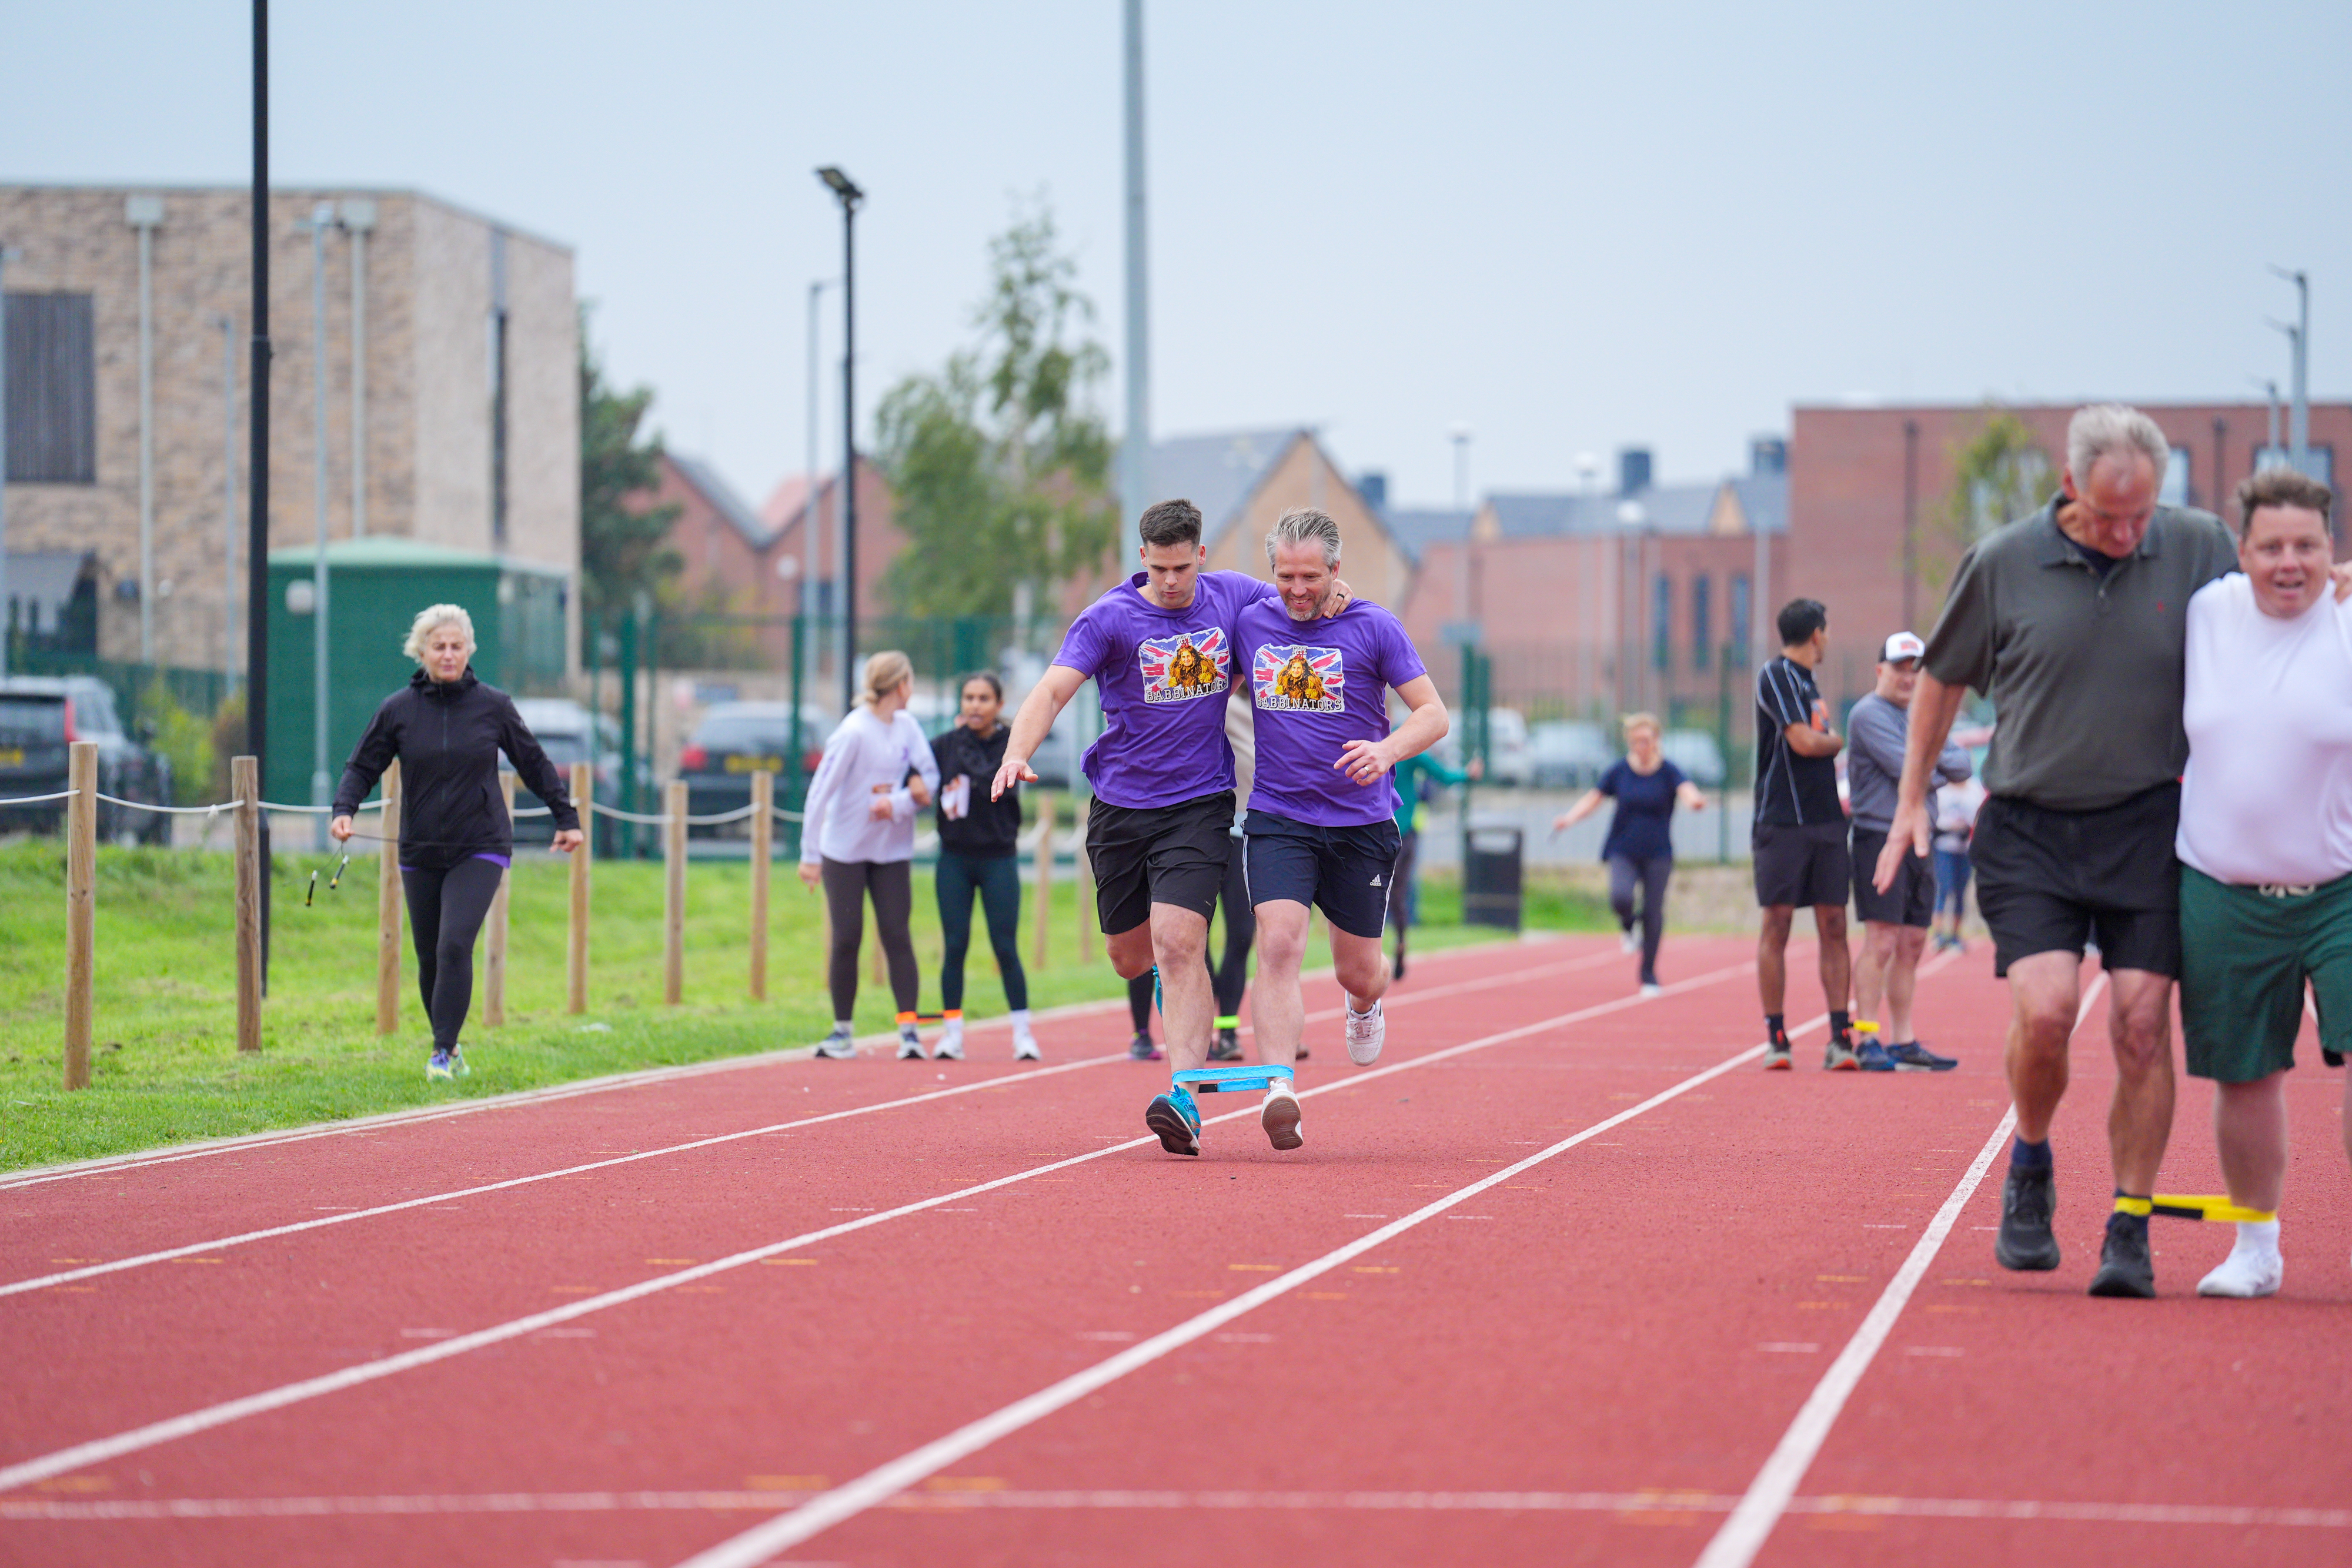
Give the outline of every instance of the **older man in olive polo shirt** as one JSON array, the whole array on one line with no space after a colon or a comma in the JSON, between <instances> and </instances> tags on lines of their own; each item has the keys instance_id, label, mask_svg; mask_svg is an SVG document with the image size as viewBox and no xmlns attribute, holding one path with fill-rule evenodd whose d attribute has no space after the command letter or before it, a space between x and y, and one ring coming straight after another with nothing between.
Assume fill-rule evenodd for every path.
<instances>
[{"instance_id":1,"label":"older man in olive polo shirt","mask_svg":"<svg viewBox=\"0 0 2352 1568\"><path fill-rule=\"evenodd\" d=\"M1895 821L1874 880L1890 886L1905 853L1928 854L1932 825L1926 797L1938 755L1968 687L1990 695L2000 716L1984 777L1990 794L1972 847L1982 912L2013 999L2005 1062L2017 1123L1995 1255L2005 1269L2041 1270L2059 1266L2049 1127L2066 1086L2085 936L2095 936L2110 980L2109 1034L2119 1073L2107 1126L2117 1197L2149 1196L2168 1142L2175 1099L2168 1005L2179 966L2176 829L2187 742L2182 725L2187 603L2196 591L2235 567L2234 541L2213 515L2157 504L2169 444L2152 419L2118 404L2081 409L2069 426L2062 494L2040 511L1986 536L1963 559L1923 658ZM2144 1204L2111 1213L2092 1295L2148 1297L2155 1293Z\"/></svg>"}]
</instances>

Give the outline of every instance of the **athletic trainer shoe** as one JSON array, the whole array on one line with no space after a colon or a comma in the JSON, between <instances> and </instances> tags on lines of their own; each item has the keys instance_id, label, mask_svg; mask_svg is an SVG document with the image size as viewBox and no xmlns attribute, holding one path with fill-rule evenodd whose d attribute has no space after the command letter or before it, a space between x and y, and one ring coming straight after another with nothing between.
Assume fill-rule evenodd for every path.
<instances>
[{"instance_id":1,"label":"athletic trainer shoe","mask_svg":"<svg viewBox=\"0 0 2352 1568\"><path fill-rule=\"evenodd\" d=\"M2151 1254L2144 1221L2137 1225L2126 1223L2135 1217L2119 1214L2110 1216L2100 1263L2087 1290L2092 1296L2149 1299L2156 1296Z\"/></svg>"},{"instance_id":2,"label":"athletic trainer shoe","mask_svg":"<svg viewBox=\"0 0 2352 1568\"><path fill-rule=\"evenodd\" d=\"M1013 1052L1016 1061L1042 1061L1042 1052L1034 1033L1025 1023L1016 1022L1014 1026Z\"/></svg>"},{"instance_id":3,"label":"athletic trainer shoe","mask_svg":"<svg viewBox=\"0 0 2352 1568\"><path fill-rule=\"evenodd\" d=\"M2045 1271L2058 1269L2062 1256L2050 1224L2054 1205L2054 1170L2049 1166L2021 1166L2012 1164L2005 1179L2002 1214L1995 1246L1995 1260L2004 1269L2019 1271Z\"/></svg>"},{"instance_id":4,"label":"athletic trainer shoe","mask_svg":"<svg viewBox=\"0 0 2352 1568\"><path fill-rule=\"evenodd\" d=\"M1768 1040L1762 1065L1764 1071L1790 1071L1793 1068L1790 1044L1784 1031L1775 1029Z\"/></svg>"},{"instance_id":5,"label":"athletic trainer shoe","mask_svg":"<svg viewBox=\"0 0 2352 1568\"><path fill-rule=\"evenodd\" d=\"M1197 1156L1200 1152L1201 1120L1192 1093L1180 1086L1154 1098L1148 1107L1145 1119L1148 1129L1159 1137L1164 1149L1172 1154Z\"/></svg>"},{"instance_id":6,"label":"athletic trainer shoe","mask_svg":"<svg viewBox=\"0 0 2352 1568\"><path fill-rule=\"evenodd\" d=\"M1153 1041L1148 1031L1138 1031L1132 1039L1129 1050L1129 1060L1147 1061L1157 1061L1163 1059L1161 1051Z\"/></svg>"},{"instance_id":7,"label":"athletic trainer shoe","mask_svg":"<svg viewBox=\"0 0 2352 1568\"><path fill-rule=\"evenodd\" d=\"M1227 1028L1220 1030L1208 1053L1208 1061L1215 1062L1230 1062L1243 1061L1243 1052L1238 1041L1237 1030Z\"/></svg>"},{"instance_id":8,"label":"athletic trainer shoe","mask_svg":"<svg viewBox=\"0 0 2352 1568\"><path fill-rule=\"evenodd\" d=\"M1360 1066L1370 1066L1378 1061L1384 1042L1385 1020L1381 1002L1376 1000L1370 1013L1360 1015L1350 1008L1347 1010L1345 1019L1345 1038L1348 1053L1352 1062Z\"/></svg>"},{"instance_id":9,"label":"athletic trainer shoe","mask_svg":"<svg viewBox=\"0 0 2352 1568\"><path fill-rule=\"evenodd\" d=\"M1646 980L1640 983L1639 993L1643 999L1654 998L1662 995L1662 987L1655 980Z\"/></svg>"},{"instance_id":10,"label":"athletic trainer shoe","mask_svg":"<svg viewBox=\"0 0 2352 1568\"><path fill-rule=\"evenodd\" d=\"M1855 1065L1863 1071L1891 1072L1896 1070L1896 1065L1886 1048L1881 1045L1874 1036L1867 1040L1853 1051Z\"/></svg>"},{"instance_id":11,"label":"athletic trainer shoe","mask_svg":"<svg viewBox=\"0 0 2352 1568\"><path fill-rule=\"evenodd\" d=\"M923 1060L926 1054L918 1031L913 1025L900 1026L896 1055L898 1060Z\"/></svg>"},{"instance_id":12,"label":"athletic trainer shoe","mask_svg":"<svg viewBox=\"0 0 2352 1568\"><path fill-rule=\"evenodd\" d=\"M1640 951L1640 939L1631 928L1621 929L1621 952L1627 955L1632 955Z\"/></svg>"},{"instance_id":13,"label":"athletic trainer shoe","mask_svg":"<svg viewBox=\"0 0 2352 1568\"><path fill-rule=\"evenodd\" d=\"M820 1059L843 1060L854 1059L857 1052L850 1029L837 1025L829 1034L814 1047L814 1054Z\"/></svg>"},{"instance_id":14,"label":"athletic trainer shoe","mask_svg":"<svg viewBox=\"0 0 2352 1568\"><path fill-rule=\"evenodd\" d=\"M1850 1037L1832 1033L1826 1043L1823 1063L1823 1071L1860 1071L1861 1063Z\"/></svg>"},{"instance_id":15,"label":"athletic trainer shoe","mask_svg":"<svg viewBox=\"0 0 2352 1568\"><path fill-rule=\"evenodd\" d=\"M948 1024L933 1048L933 1055L938 1059L961 1061L965 1059L962 1025L960 1019Z\"/></svg>"},{"instance_id":16,"label":"athletic trainer shoe","mask_svg":"<svg viewBox=\"0 0 2352 1568\"><path fill-rule=\"evenodd\" d=\"M429 1081L450 1081L454 1075L453 1053L447 1050L436 1048L432 1053L425 1067L425 1075Z\"/></svg>"},{"instance_id":17,"label":"athletic trainer shoe","mask_svg":"<svg viewBox=\"0 0 2352 1568\"><path fill-rule=\"evenodd\" d=\"M469 1074L470 1069L462 1053L462 1046L453 1046L450 1050L450 1068L454 1077L462 1078Z\"/></svg>"},{"instance_id":18,"label":"athletic trainer shoe","mask_svg":"<svg viewBox=\"0 0 2352 1568\"><path fill-rule=\"evenodd\" d=\"M2197 1291L2200 1296L2249 1299L2276 1294L2283 1282L2283 1259L2274 1242L2266 1252L2248 1248L2242 1239L2228 1258L2201 1280Z\"/></svg>"},{"instance_id":19,"label":"athletic trainer shoe","mask_svg":"<svg viewBox=\"0 0 2352 1568\"><path fill-rule=\"evenodd\" d=\"M1300 1105L1296 1094L1286 1090L1278 1090L1268 1093L1262 1108L1261 1124L1273 1147L1280 1152L1296 1149L1303 1145L1303 1136L1299 1130L1301 1116Z\"/></svg>"},{"instance_id":20,"label":"athletic trainer shoe","mask_svg":"<svg viewBox=\"0 0 2352 1568\"><path fill-rule=\"evenodd\" d=\"M1947 1071L1958 1067L1957 1060L1937 1055L1928 1051L1918 1041L1906 1041L1885 1047L1885 1053L1897 1071Z\"/></svg>"}]
</instances>

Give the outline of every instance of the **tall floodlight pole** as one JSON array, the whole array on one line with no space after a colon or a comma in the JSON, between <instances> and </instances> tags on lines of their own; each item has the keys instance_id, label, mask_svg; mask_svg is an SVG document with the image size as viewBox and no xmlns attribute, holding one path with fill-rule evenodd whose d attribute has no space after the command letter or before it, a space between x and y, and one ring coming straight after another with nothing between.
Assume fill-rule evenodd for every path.
<instances>
[{"instance_id":1,"label":"tall floodlight pole","mask_svg":"<svg viewBox=\"0 0 2352 1568\"><path fill-rule=\"evenodd\" d=\"M236 595L236 351L234 318L225 312L215 319L223 334L224 444L224 590L221 662L224 697L234 688L236 676L234 662Z\"/></svg>"},{"instance_id":2,"label":"tall floodlight pole","mask_svg":"<svg viewBox=\"0 0 2352 1568\"><path fill-rule=\"evenodd\" d=\"M822 484L818 469L820 379L820 329L819 308L821 295L833 280L813 280L809 285L806 329L805 482L803 527L803 556L802 614L814 617L819 611L821 573L818 502Z\"/></svg>"},{"instance_id":3,"label":"tall floodlight pole","mask_svg":"<svg viewBox=\"0 0 2352 1568\"><path fill-rule=\"evenodd\" d=\"M2271 271L2294 283L2298 292L2299 308L2297 324L2290 332L2293 345L2289 441L2290 461L2298 472L2308 474L2308 414L2307 370L2309 340L2308 323L2308 281L2306 272L2273 267Z\"/></svg>"},{"instance_id":4,"label":"tall floodlight pole","mask_svg":"<svg viewBox=\"0 0 2352 1568\"><path fill-rule=\"evenodd\" d=\"M5 407L6 329L5 306L5 270L7 263L20 254L0 242L0 678L5 678L8 672L14 621L6 593L5 498L7 435Z\"/></svg>"},{"instance_id":5,"label":"tall floodlight pole","mask_svg":"<svg viewBox=\"0 0 2352 1568\"><path fill-rule=\"evenodd\" d=\"M248 483L247 747L260 762L261 775L268 778L267 724L268 586L270 339L268 329L268 0L252 0L252 166L251 368L248 382L250 433ZM266 996L270 946L270 877L261 875L261 978ZM265 869L270 864L270 838L268 813L259 814L259 855Z\"/></svg>"},{"instance_id":6,"label":"tall floodlight pole","mask_svg":"<svg viewBox=\"0 0 2352 1568\"><path fill-rule=\"evenodd\" d=\"M1120 470L1121 510L1127 525L1133 528L1150 501L1149 470L1150 431L1149 392L1150 351L1148 296L1147 202L1144 115L1145 81L1142 0L1124 0L1125 158L1126 424Z\"/></svg>"},{"instance_id":7,"label":"tall floodlight pole","mask_svg":"<svg viewBox=\"0 0 2352 1568\"><path fill-rule=\"evenodd\" d=\"M1465 622L1471 615L1469 589L1471 533L1469 512L1469 448L1472 434L1467 424L1456 423L1450 432L1454 458L1454 510L1462 517L1465 528L1458 549L1455 565L1455 618Z\"/></svg>"},{"instance_id":8,"label":"tall floodlight pole","mask_svg":"<svg viewBox=\"0 0 2352 1568\"><path fill-rule=\"evenodd\" d=\"M138 235L138 328L137 349L139 440L139 646L142 664L153 664L154 532L154 497L152 415L152 236L163 217L163 203L159 195L137 195L126 199L126 220Z\"/></svg>"},{"instance_id":9,"label":"tall floodlight pole","mask_svg":"<svg viewBox=\"0 0 2352 1568\"><path fill-rule=\"evenodd\" d=\"M854 217L865 193L836 165L818 169L818 176L836 194L845 218L843 274L845 340L843 364L844 406L844 464L842 484L843 548L839 563L841 580L844 711L854 706L856 697L856 536L855 406Z\"/></svg>"},{"instance_id":10,"label":"tall floodlight pole","mask_svg":"<svg viewBox=\"0 0 2352 1568\"><path fill-rule=\"evenodd\" d=\"M366 536L366 333L367 240L377 218L374 200L361 198L342 201L340 210L341 225L349 235L352 298L350 327L352 538Z\"/></svg>"},{"instance_id":11,"label":"tall floodlight pole","mask_svg":"<svg viewBox=\"0 0 2352 1568\"><path fill-rule=\"evenodd\" d=\"M312 607L314 637L313 768L310 803L318 807L331 804L333 782L330 775L329 711L331 694L330 670L328 537L329 473L324 243L327 232L338 225L332 204L321 203L315 207L308 224L313 248L313 325L314 341L315 540ZM322 813L314 819L316 848L322 852L328 848L327 819Z\"/></svg>"}]
</instances>

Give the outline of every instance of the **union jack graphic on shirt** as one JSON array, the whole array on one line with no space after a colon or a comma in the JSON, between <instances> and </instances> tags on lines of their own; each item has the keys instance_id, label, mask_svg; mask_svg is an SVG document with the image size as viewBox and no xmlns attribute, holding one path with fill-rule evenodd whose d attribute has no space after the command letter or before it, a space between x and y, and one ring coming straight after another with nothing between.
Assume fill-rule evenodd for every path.
<instances>
[{"instance_id":1,"label":"union jack graphic on shirt","mask_svg":"<svg viewBox=\"0 0 2352 1568\"><path fill-rule=\"evenodd\" d=\"M1230 685L1231 654L1223 629L1213 627L1141 641L1138 656L1144 686L1144 700L1150 704L1177 703L1224 693Z\"/></svg>"},{"instance_id":2,"label":"union jack graphic on shirt","mask_svg":"<svg viewBox=\"0 0 2352 1568\"><path fill-rule=\"evenodd\" d=\"M1252 672L1254 704L1261 710L1338 713L1344 711L1345 676L1341 649L1297 645L1266 645L1257 650Z\"/></svg>"}]
</instances>

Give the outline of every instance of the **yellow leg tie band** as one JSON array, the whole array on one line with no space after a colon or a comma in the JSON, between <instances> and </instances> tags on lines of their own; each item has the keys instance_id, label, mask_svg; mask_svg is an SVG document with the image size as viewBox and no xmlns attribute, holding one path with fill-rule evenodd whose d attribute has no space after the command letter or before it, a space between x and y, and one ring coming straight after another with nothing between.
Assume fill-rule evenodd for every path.
<instances>
[{"instance_id":1,"label":"yellow leg tie band","mask_svg":"<svg viewBox=\"0 0 2352 1568\"><path fill-rule=\"evenodd\" d=\"M1851 1031L1856 1035L1869 1034L1875 1035L1881 1030L1878 1022L1856 1019L1850 1021Z\"/></svg>"},{"instance_id":2,"label":"yellow leg tie band","mask_svg":"<svg viewBox=\"0 0 2352 1568\"><path fill-rule=\"evenodd\" d=\"M2153 1199L2146 1197L2137 1197L2118 1194L2114 1200L2114 1212L2147 1217L2151 1214L2153 1207Z\"/></svg>"},{"instance_id":3,"label":"yellow leg tie band","mask_svg":"<svg viewBox=\"0 0 2352 1568\"><path fill-rule=\"evenodd\" d=\"M2276 1211L2262 1211L2235 1206L2226 1195L2155 1195L2152 1198L2135 1200L2116 1199L2119 1210L2127 1200L2142 1204L2141 1212L2220 1223L2263 1223L2276 1220Z\"/></svg>"}]
</instances>

